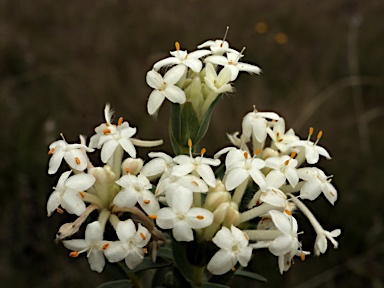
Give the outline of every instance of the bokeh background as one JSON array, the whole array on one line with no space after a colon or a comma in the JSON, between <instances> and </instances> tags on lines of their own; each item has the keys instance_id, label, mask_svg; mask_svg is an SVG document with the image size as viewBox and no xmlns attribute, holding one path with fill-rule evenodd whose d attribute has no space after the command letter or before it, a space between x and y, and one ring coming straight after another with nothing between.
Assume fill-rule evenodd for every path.
<instances>
[{"instance_id":1,"label":"bokeh background","mask_svg":"<svg viewBox=\"0 0 384 288\"><path fill-rule=\"evenodd\" d=\"M305 262L297 261L290 270L282 276L278 273L277 259L267 252L260 251L248 268L268 278L269 283L255 283L259 287L384 287L383 189L384 185L383 153L384 79L384 2L380 0L355 1L341 0L325 1L303 0L279 1L268 0L210 1L94 0L90 1L46 0L25 1L17 0L0 0L0 278L2 287L94 287L116 276L107 269L101 274L90 271L85 256L72 260L64 246L54 244L55 233L61 224L74 218L57 214L46 218L46 201L59 176L47 176L48 145L63 133L69 142L77 141L78 134L92 135L94 127L103 121L103 109L106 102L110 102L118 116L122 116L138 129L138 137L145 139L167 139L168 105L163 106L156 120L146 114L146 102L151 89L145 84L145 75L155 61L167 56L178 40L183 49L194 50L197 45L209 39L221 39L229 25L228 42L239 51L246 46L244 61L259 65L263 70L262 76L252 76L242 73L235 85L237 91L219 103L214 113L208 136L203 144L211 155L227 144L226 133L240 130L242 117L256 105L259 111L277 111L300 136L305 138L311 126L324 132L320 144L328 149L333 157L331 161L321 160L320 165L332 179L340 194L334 208L322 197L309 205L327 229L343 228L339 250L330 249L324 257L308 257ZM304 248L312 250L314 236L306 219L299 218ZM172 151L167 142L161 149ZM143 158L148 151L140 150Z\"/></svg>"}]
</instances>

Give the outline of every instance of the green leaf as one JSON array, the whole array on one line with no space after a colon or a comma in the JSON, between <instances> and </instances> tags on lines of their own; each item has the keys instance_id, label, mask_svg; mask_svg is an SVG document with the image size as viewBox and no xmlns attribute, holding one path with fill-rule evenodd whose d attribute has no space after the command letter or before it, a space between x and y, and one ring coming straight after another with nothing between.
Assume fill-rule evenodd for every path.
<instances>
[{"instance_id":1,"label":"green leaf","mask_svg":"<svg viewBox=\"0 0 384 288\"><path fill-rule=\"evenodd\" d=\"M186 255L186 250L185 243L174 241L172 241L172 247L175 264L178 269L182 274L185 279L190 280L192 279L193 275L193 270L192 266L189 262Z\"/></svg>"},{"instance_id":2,"label":"green leaf","mask_svg":"<svg viewBox=\"0 0 384 288\"><path fill-rule=\"evenodd\" d=\"M117 281L113 281L107 282L97 287L98 288L129 288L133 287L132 283L128 280L115 280Z\"/></svg>"},{"instance_id":3,"label":"green leaf","mask_svg":"<svg viewBox=\"0 0 384 288\"><path fill-rule=\"evenodd\" d=\"M196 142L193 144L196 144L200 142L204 137L209 127L210 122L213 110L214 110L214 108L217 104L221 98L221 95L218 95L214 101L212 103L209 108L206 112L200 124L194 140Z\"/></svg>"},{"instance_id":4,"label":"green leaf","mask_svg":"<svg viewBox=\"0 0 384 288\"><path fill-rule=\"evenodd\" d=\"M248 271L246 271L242 269L237 269L235 273L235 276L239 276L249 278L257 281L268 282L268 280L264 277L256 273Z\"/></svg>"},{"instance_id":5,"label":"green leaf","mask_svg":"<svg viewBox=\"0 0 384 288\"><path fill-rule=\"evenodd\" d=\"M208 282L204 282L202 286L204 288L231 288L228 286L215 283Z\"/></svg>"},{"instance_id":6,"label":"green leaf","mask_svg":"<svg viewBox=\"0 0 384 288\"><path fill-rule=\"evenodd\" d=\"M195 111L193 107L191 102L186 102L183 106L181 113L181 135L180 144L183 146L188 147L188 139L191 139L194 146L197 144L196 135L199 129L200 124Z\"/></svg>"},{"instance_id":7,"label":"green leaf","mask_svg":"<svg viewBox=\"0 0 384 288\"><path fill-rule=\"evenodd\" d=\"M128 273L134 273L145 270L164 267L171 265L173 263L170 260L162 257L157 257L156 261L157 262L153 263L150 257L145 257L142 263L135 268L133 269L129 269L126 265L122 265L123 269Z\"/></svg>"},{"instance_id":8,"label":"green leaf","mask_svg":"<svg viewBox=\"0 0 384 288\"><path fill-rule=\"evenodd\" d=\"M180 109L180 105L175 103L171 103L170 110L170 119L169 128L170 140L174 151L176 155L180 155L180 144L181 126Z\"/></svg>"}]
</instances>

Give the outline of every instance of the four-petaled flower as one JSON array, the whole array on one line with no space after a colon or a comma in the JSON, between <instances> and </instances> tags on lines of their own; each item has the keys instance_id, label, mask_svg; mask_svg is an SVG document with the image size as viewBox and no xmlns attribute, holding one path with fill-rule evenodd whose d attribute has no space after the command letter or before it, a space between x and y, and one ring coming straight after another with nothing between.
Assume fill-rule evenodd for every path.
<instances>
[{"instance_id":1,"label":"four-petaled flower","mask_svg":"<svg viewBox=\"0 0 384 288\"><path fill-rule=\"evenodd\" d=\"M247 235L239 229L232 225L231 226L231 230L224 226L215 235L212 240L220 249L212 258L209 262L207 268L212 274L219 275L223 274L234 268L238 261L243 267L247 266L252 254L252 248L248 244L249 241Z\"/></svg>"},{"instance_id":2,"label":"four-petaled flower","mask_svg":"<svg viewBox=\"0 0 384 288\"><path fill-rule=\"evenodd\" d=\"M227 92L232 92L233 88L229 82L230 82L231 74L231 70L228 68L224 68L220 71L218 75L217 74L215 69L211 63L207 63L206 68L206 75L204 78L204 80L207 86L216 93L219 94Z\"/></svg>"}]
</instances>

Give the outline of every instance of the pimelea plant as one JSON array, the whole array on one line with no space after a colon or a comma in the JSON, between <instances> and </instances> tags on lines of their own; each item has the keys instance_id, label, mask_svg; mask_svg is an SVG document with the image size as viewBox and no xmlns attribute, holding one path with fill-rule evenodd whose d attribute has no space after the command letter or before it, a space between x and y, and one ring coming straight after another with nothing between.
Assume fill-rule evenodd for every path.
<instances>
[{"instance_id":1,"label":"pimelea plant","mask_svg":"<svg viewBox=\"0 0 384 288\"><path fill-rule=\"evenodd\" d=\"M150 161L146 163L137 156L136 147L155 147L162 144L163 140L147 141L133 138L137 130L121 118L113 124L113 111L108 103L104 110L105 122L95 128L95 133L87 144L84 136L80 136L80 144L68 144L63 137L49 146L50 159L48 173L55 174L64 159L70 169L60 176L47 203L48 217L54 212L75 214L77 219L60 227L56 237L70 252L71 258L86 254L91 269L100 273L105 268L105 261L121 263L129 279L106 283L102 287L144 287L139 276L145 270L152 269L149 287L224 287L232 276L245 276L259 281L265 279L258 274L243 270L259 249L265 248L276 256L280 273L287 271L296 255L302 260L311 252L303 251L299 236L301 232L294 215L301 212L312 225L317 235L314 247L314 255L326 252L328 239L336 249L338 244L334 238L340 235L340 229L326 231L306 206L305 202L314 200L322 193L333 206L337 198L337 192L331 183L331 178L316 166L320 156L330 159L328 152L318 144L323 132L318 133L315 142L311 141L314 131L310 127L308 138L302 141L292 129L286 130L284 119L274 112L260 112L255 107L242 119L242 131L227 135L232 145L221 150L211 157L206 156L206 150L197 148L207 131L212 113L222 94L233 91L233 84L241 71L257 74L261 72L260 67L241 62L244 50L240 52L230 48L228 42L224 40L207 41L192 52L182 51L178 42L170 57L157 62L147 74L146 81L153 90L148 99L147 111L151 115L156 115L164 100L168 99L171 103L169 130L170 139L175 155L169 155L158 150L149 153ZM100 148L101 166L92 163L87 155ZM85 228L85 235L80 240L77 232L83 224Z\"/></svg>"}]
</instances>

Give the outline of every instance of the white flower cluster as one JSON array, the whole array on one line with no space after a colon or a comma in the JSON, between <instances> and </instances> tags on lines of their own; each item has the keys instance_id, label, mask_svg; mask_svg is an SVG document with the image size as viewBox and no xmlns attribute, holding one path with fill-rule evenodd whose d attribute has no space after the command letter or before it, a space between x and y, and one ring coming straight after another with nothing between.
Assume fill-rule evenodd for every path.
<instances>
[{"instance_id":1,"label":"white flower cluster","mask_svg":"<svg viewBox=\"0 0 384 288\"><path fill-rule=\"evenodd\" d=\"M280 272L288 271L294 255L302 258L310 252L302 251L298 236L298 225L293 213L297 208L308 218L317 234L314 250L316 255L326 252L328 238L336 248L338 244L334 238L340 235L340 229L329 232L324 230L311 212L300 199L315 200L322 192L332 205L337 200L337 192L324 172L315 166L321 156L330 159L328 152L318 144L323 133L318 133L316 142L311 141L313 128L306 140L300 140L292 129L286 131L284 119L274 112L260 112L255 109L243 118L241 134L237 132L228 136L233 146L222 149L212 158L205 157L205 148L197 156L193 151L192 139L188 140L189 154L172 156L162 152L149 152L151 160L145 164L137 155L135 146L150 147L161 145L162 141L145 141L133 138L137 131L120 117L115 125L112 121L113 112L107 103L104 112L105 122L97 127L87 147L84 136L80 136L80 144L69 144L63 139L50 144L49 174L57 173L63 158L72 170L62 173L47 203L48 217L54 212L76 214L77 219L60 227L57 237L71 252L71 257L77 257L81 252L86 252L91 269L98 272L103 270L106 257L109 262L124 261L131 270L142 262L149 247L154 261L158 248L168 240L159 229L172 229L173 241L214 242L217 251L207 263L207 269L213 274L220 275L235 269L237 263L246 267L255 248L266 248L277 257ZM178 43L172 56L156 63L147 75L147 82L154 90L148 99L148 114L155 114L165 98L182 105L185 101L196 102L196 94L200 95L195 108L199 110L209 107L218 95L233 90L231 83L241 71L260 74L260 69L256 66L239 62L243 54L230 48L228 42L221 40L203 42L198 48L208 48L189 53L181 50ZM93 211L98 211L98 218L86 226L84 239L65 240L75 234ZM102 167L94 166L86 154L100 148L101 161L106 165ZM116 231L116 239L105 239L105 225L111 225ZM225 154L223 178L214 172L213 167L218 168ZM173 66L162 76L159 71L163 66ZM312 165L301 168L305 162Z\"/></svg>"}]
</instances>

